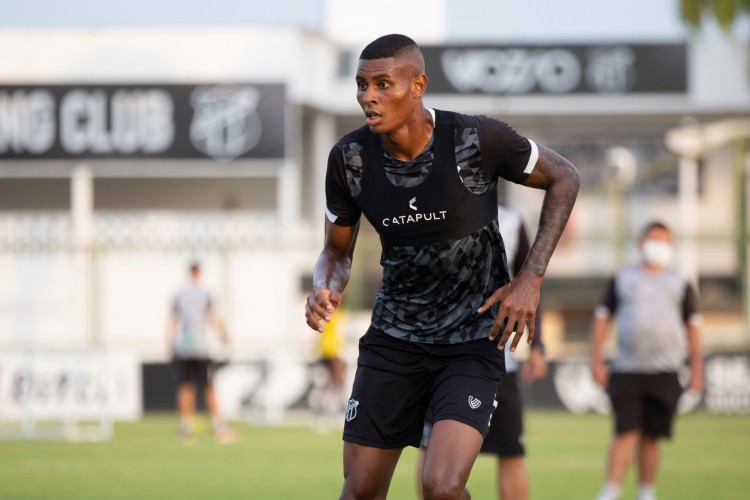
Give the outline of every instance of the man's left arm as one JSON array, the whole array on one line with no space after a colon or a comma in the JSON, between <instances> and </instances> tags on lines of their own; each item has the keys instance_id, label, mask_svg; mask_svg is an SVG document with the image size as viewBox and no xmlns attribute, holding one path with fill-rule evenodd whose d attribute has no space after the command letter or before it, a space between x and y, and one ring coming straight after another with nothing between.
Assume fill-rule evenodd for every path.
<instances>
[{"instance_id":1,"label":"man's left arm","mask_svg":"<svg viewBox=\"0 0 750 500\"><path fill-rule=\"evenodd\" d=\"M542 338L542 327L543 301L540 295L540 300L536 312L534 329L535 333L532 339L528 357L523 365L522 372L522 377L526 383L531 383L542 379L546 376L548 369L547 361L545 355L545 347Z\"/></svg>"},{"instance_id":2,"label":"man's left arm","mask_svg":"<svg viewBox=\"0 0 750 500\"><path fill-rule=\"evenodd\" d=\"M540 298L536 312L534 327L535 331L527 359L524 361L521 373L522 379L527 383L532 383L542 379L546 376L548 369L547 362L545 358L545 348L542 338L542 328L543 300L540 294ZM517 251L512 263L513 276L515 276L522 268L530 248L529 237L522 219L518 226L517 239Z\"/></svg>"},{"instance_id":3,"label":"man's left arm","mask_svg":"<svg viewBox=\"0 0 750 500\"><path fill-rule=\"evenodd\" d=\"M223 344L229 344L229 339L225 324L223 320L219 315L216 310L213 298L210 294L205 309L205 322L211 327L213 332Z\"/></svg>"},{"instance_id":4,"label":"man's left arm","mask_svg":"<svg viewBox=\"0 0 750 500\"><path fill-rule=\"evenodd\" d=\"M534 323L544 274L554 251L572 211L579 190L580 180L577 170L568 160L546 147L538 145L538 158L529 176L522 184L528 187L546 190L542 207L536 236L522 269L510 283L502 287L489 297L479 309L478 313L483 313L494 303L501 301L501 306L497 319L488 336L492 340L500 333L499 348L504 348L512 333L518 331L511 344L511 351L515 350L525 326L528 325L529 330L527 342L531 343L535 333Z\"/></svg>"},{"instance_id":5,"label":"man's left arm","mask_svg":"<svg viewBox=\"0 0 750 500\"><path fill-rule=\"evenodd\" d=\"M701 391L703 388L703 355L700 337L700 325L702 321L702 317L699 311L697 295L693 287L686 284L683 302L683 318L685 322L688 347L690 359L690 378L688 388L695 391Z\"/></svg>"},{"instance_id":6,"label":"man's left arm","mask_svg":"<svg viewBox=\"0 0 750 500\"><path fill-rule=\"evenodd\" d=\"M580 180L577 170L568 160L546 147L539 145L539 157L535 166L528 178L522 185L546 191L541 211L537 233L521 272L527 271L540 277L544 275L546 269L572 211L578 194Z\"/></svg>"},{"instance_id":7,"label":"man's left arm","mask_svg":"<svg viewBox=\"0 0 750 500\"><path fill-rule=\"evenodd\" d=\"M211 310L208 317L209 322L218 338L223 344L229 344L230 339L228 333L225 322L223 320L215 311Z\"/></svg>"},{"instance_id":8,"label":"man's left arm","mask_svg":"<svg viewBox=\"0 0 750 500\"><path fill-rule=\"evenodd\" d=\"M687 324L688 343L690 355L690 376L689 389L700 392L703 388L703 358L699 330L697 324Z\"/></svg>"}]
</instances>

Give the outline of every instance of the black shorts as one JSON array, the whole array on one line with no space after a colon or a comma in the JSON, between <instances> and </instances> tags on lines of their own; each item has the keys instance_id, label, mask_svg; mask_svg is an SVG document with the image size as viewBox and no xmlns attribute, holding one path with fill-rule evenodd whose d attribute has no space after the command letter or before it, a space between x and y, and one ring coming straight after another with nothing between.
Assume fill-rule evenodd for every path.
<instances>
[{"instance_id":1,"label":"black shorts","mask_svg":"<svg viewBox=\"0 0 750 500\"><path fill-rule=\"evenodd\" d=\"M401 448L407 446L419 446L428 404L434 421L449 419L467 424L486 436L491 415L495 405L495 397L504 369L504 352L497 349L497 343L484 339L455 344L423 344L397 339L371 328L360 340L358 364L351 396L345 415L344 440L368 446L383 448Z\"/></svg>"},{"instance_id":2,"label":"black shorts","mask_svg":"<svg viewBox=\"0 0 750 500\"><path fill-rule=\"evenodd\" d=\"M479 452L497 455L501 457L514 457L526 455L523 439L522 401L515 372L508 372L502 379L501 385L497 394L497 407L492 415L488 433ZM424 425L420 448L427 448L432 428L432 416L428 413Z\"/></svg>"},{"instance_id":3,"label":"black shorts","mask_svg":"<svg viewBox=\"0 0 750 500\"><path fill-rule=\"evenodd\" d=\"M492 417L489 432L485 439L481 449L481 453L491 453L503 457L509 457L524 456L525 452L523 433L522 400L518 384L516 372L509 372L502 378L502 384L497 396L498 406Z\"/></svg>"},{"instance_id":4,"label":"black shorts","mask_svg":"<svg viewBox=\"0 0 750 500\"><path fill-rule=\"evenodd\" d=\"M610 377L607 392L612 402L612 406L615 417L615 434L620 434L636 430L640 430L646 435L654 437L671 437L673 423L678 401L683 391L676 373L638 374L624 373L613 373Z\"/></svg>"},{"instance_id":5,"label":"black shorts","mask_svg":"<svg viewBox=\"0 0 750 500\"><path fill-rule=\"evenodd\" d=\"M212 382L215 365L212 361L206 358L188 358L184 359L176 358L173 361L176 383L179 384L187 382L191 382L199 387L203 387Z\"/></svg>"}]
</instances>

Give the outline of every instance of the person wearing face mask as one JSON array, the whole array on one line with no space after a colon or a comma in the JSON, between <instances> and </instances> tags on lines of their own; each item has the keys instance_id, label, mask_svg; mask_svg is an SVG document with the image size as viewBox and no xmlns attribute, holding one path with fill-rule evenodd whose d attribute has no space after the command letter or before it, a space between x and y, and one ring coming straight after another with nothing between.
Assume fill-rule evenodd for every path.
<instances>
[{"instance_id":1,"label":"person wearing face mask","mask_svg":"<svg viewBox=\"0 0 750 500\"><path fill-rule=\"evenodd\" d=\"M670 438L678 401L683 391L678 379L678 372L683 366L686 346L690 361L689 391L702 391L702 357L699 336L700 315L694 288L686 279L670 268L674 254L670 229L661 222L650 222L645 228L639 240L641 262L620 269L610 281L602 302L595 310L592 327L591 368L595 381L606 389L611 400L615 423L615 433L609 449L605 483L597 500L613 500L619 498L624 477L633 459L637 456L638 470L638 500L655 499L654 486L659 463L659 438ZM608 368L603 357L603 346L612 314L616 317L618 352Z\"/></svg>"}]
</instances>

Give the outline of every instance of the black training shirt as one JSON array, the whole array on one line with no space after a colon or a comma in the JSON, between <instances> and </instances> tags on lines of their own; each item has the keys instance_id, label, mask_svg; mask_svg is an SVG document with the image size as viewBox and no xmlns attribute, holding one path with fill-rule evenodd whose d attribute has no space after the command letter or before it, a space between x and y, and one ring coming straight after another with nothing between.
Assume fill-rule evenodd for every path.
<instances>
[{"instance_id":1,"label":"black training shirt","mask_svg":"<svg viewBox=\"0 0 750 500\"><path fill-rule=\"evenodd\" d=\"M496 317L497 308L480 316L475 313L486 298L509 280L507 260L497 223L497 179L503 178L519 184L526 180L536 161L536 144L520 135L504 122L482 116L471 116L436 110L434 136L421 155L409 162L399 161L383 151L380 139L365 126L344 136L330 151L326 180L327 216L335 225L353 226L363 213L381 237L383 280L372 314L372 327L395 337L423 343L458 343L486 337Z\"/></svg>"}]
</instances>

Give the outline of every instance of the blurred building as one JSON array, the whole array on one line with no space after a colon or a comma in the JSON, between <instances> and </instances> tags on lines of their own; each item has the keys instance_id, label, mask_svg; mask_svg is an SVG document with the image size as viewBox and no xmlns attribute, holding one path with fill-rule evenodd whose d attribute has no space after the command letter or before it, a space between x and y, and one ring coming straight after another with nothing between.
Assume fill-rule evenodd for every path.
<instances>
[{"instance_id":1,"label":"blurred building","mask_svg":"<svg viewBox=\"0 0 750 500\"><path fill-rule=\"evenodd\" d=\"M324 177L329 148L342 134L364 123L354 95L353 74L362 42L380 33L378 22L357 30L331 13L346 10L347 2L330 2L340 10L328 12L321 30L254 26L65 28L0 28L0 55L0 348L60 348L101 347L134 350L146 361L165 360L164 332L171 293L183 282L187 260L199 257L204 263L206 283L216 292L238 357L261 357L308 342L302 307L323 231ZM680 267L698 283L706 315L707 345L718 348L747 342L747 130L743 126L750 110L747 43L720 36L681 36L561 38L450 38L452 19L445 7L433 9L415 37L423 44L430 81L427 106L493 116L508 121L523 134L567 156L581 170L583 185L577 208L551 264L545 286L548 341L554 345L553 356L583 348L591 313L607 275L634 255L633 239L645 222L656 217L674 226L680 245ZM360 239L347 301L350 309L368 309L380 278L378 238L368 226ZM682 158L664 142L667 133L680 126L730 121L739 125L726 137ZM510 185L502 193L506 201L523 212L531 229L535 228L542 194ZM409 33L409 26L384 26Z\"/></svg>"}]
</instances>

